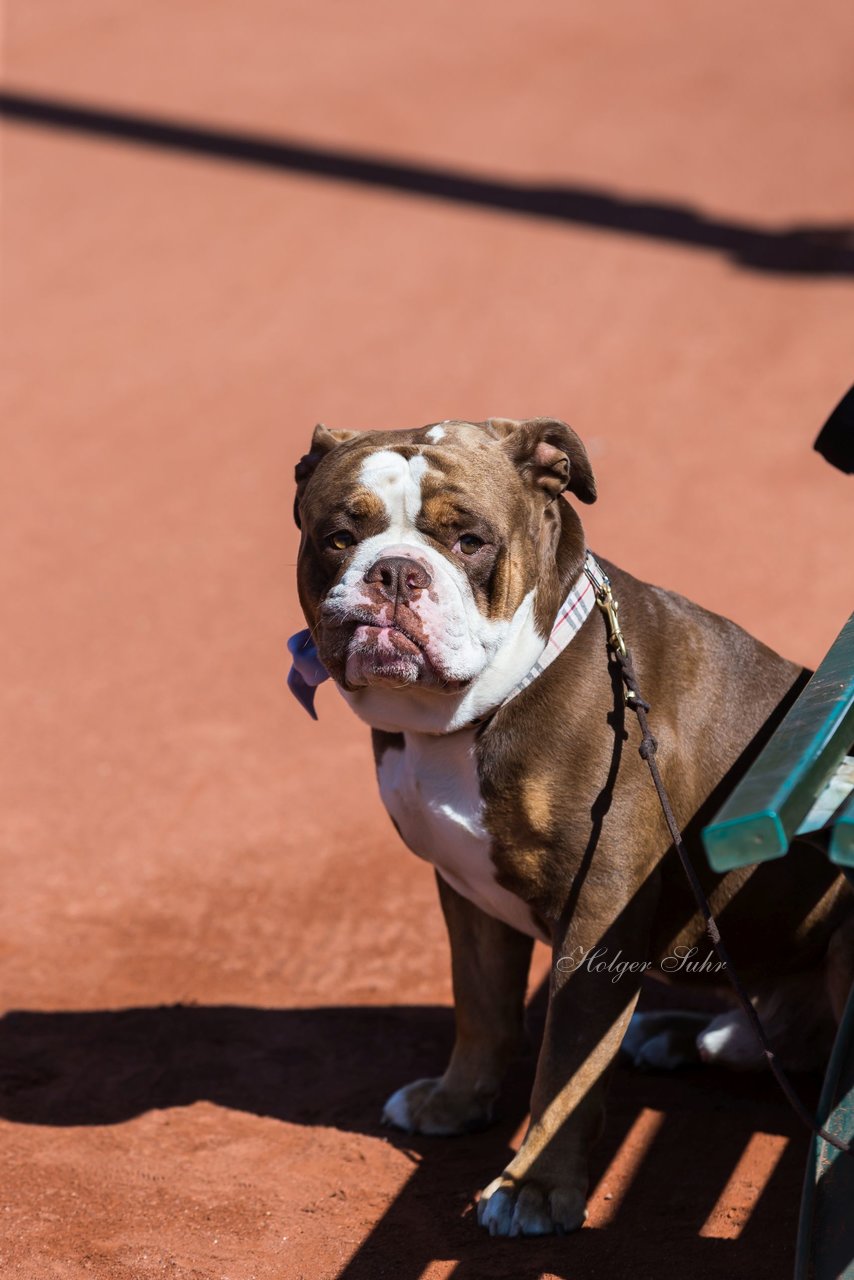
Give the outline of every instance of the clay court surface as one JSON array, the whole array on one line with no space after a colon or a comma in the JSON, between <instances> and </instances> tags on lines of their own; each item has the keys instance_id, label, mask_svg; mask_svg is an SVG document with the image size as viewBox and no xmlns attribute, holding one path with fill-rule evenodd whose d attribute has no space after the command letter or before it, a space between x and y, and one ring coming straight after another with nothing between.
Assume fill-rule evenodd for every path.
<instances>
[{"instance_id":1,"label":"clay court surface","mask_svg":"<svg viewBox=\"0 0 854 1280\"><path fill-rule=\"evenodd\" d=\"M619 1070L595 1167L590 1223L573 1238L490 1242L474 1225L473 1194L499 1171L523 1127L533 1060L518 1063L496 1129L464 1140L408 1139L379 1127L381 1101L402 1082L441 1071L453 1032L446 944L431 873L401 847L375 793L367 735L327 685L313 725L285 690L285 637L302 625L294 588L293 468L316 420L347 427L413 426L450 417L560 415L589 442L602 498L586 518L592 547L642 577L690 594L799 660L817 662L851 610L851 482L810 451L817 428L854 377L853 27L848 3L530 3L345 4L9 0L5 25L3 175L2 790L0 1271L14 1280L378 1280L782 1277L790 1273L806 1139L767 1080L696 1071L671 1079ZM549 967L538 950L532 989Z\"/></svg>"}]
</instances>

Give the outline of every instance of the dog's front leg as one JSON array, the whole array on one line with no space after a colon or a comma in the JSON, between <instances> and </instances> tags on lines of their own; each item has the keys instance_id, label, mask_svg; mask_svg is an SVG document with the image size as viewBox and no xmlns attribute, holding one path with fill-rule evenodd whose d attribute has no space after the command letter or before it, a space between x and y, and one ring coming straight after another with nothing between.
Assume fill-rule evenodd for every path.
<instances>
[{"instance_id":1,"label":"dog's front leg","mask_svg":"<svg viewBox=\"0 0 854 1280\"><path fill-rule=\"evenodd\" d=\"M385 1104L383 1120L407 1131L431 1134L458 1134L487 1126L508 1063L524 1042L524 1001L533 940L489 915L456 892L437 874L440 897L450 939L456 1027L455 1043L447 1069L442 1077L418 1080L398 1090Z\"/></svg>"},{"instance_id":2,"label":"dog's front leg","mask_svg":"<svg viewBox=\"0 0 854 1280\"><path fill-rule=\"evenodd\" d=\"M637 1000L648 944L651 893L647 885L627 901L614 885L600 886L582 891L568 923L555 925L549 1005L531 1103L531 1123L519 1152L501 1174L482 1192L477 1219L494 1235L533 1235L575 1230L586 1217L589 1152L601 1129L607 1078Z\"/></svg>"}]
</instances>

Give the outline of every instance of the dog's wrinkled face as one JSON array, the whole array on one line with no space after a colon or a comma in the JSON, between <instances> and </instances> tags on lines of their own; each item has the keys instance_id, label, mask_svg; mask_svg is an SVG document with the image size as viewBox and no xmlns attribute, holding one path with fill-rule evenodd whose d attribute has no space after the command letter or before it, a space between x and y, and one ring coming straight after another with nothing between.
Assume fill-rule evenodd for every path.
<instances>
[{"instance_id":1,"label":"dog's wrinkled face","mask_svg":"<svg viewBox=\"0 0 854 1280\"><path fill-rule=\"evenodd\" d=\"M579 521L560 495L567 489L589 503L596 495L588 458L577 436L565 424L546 418L522 423L494 419L484 423L448 422L412 431L352 433L316 428L310 451L297 467L296 516L302 530L298 575L301 602L324 664L358 714L376 727L444 732L463 725L500 701L540 656L565 588L580 570L584 547Z\"/></svg>"}]
</instances>

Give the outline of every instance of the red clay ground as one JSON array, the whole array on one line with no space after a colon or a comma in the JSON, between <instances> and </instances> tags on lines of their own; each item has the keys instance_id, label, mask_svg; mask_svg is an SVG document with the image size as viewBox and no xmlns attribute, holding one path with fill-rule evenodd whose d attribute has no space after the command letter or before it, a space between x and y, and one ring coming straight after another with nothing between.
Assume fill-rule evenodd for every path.
<instances>
[{"instance_id":1,"label":"red clay ground","mask_svg":"<svg viewBox=\"0 0 854 1280\"><path fill-rule=\"evenodd\" d=\"M400 1082L440 1068L451 1034L447 954L430 872L401 849L375 795L366 734L328 689L315 727L285 693L285 637L300 624L293 583L292 468L318 418L337 426L405 426L455 416L560 414L590 442L603 496L588 520L592 545L638 574L690 594L805 662L819 658L851 609L851 482L809 451L817 427L853 378L851 220L853 92L850 5L817 3L568 6L564 3L310 4L9 0L4 59L7 90L325 149L334 176L305 176L311 155L268 151L266 167L179 146L169 149L18 120L4 127L4 562L2 795L3 861L2 1274L23 1279L322 1280L641 1277L784 1277L790 1268L805 1142L767 1081L691 1074L672 1080L618 1073L588 1229L569 1239L503 1244L479 1236L471 1195L497 1172L523 1120L531 1063L520 1063L495 1132L454 1142L397 1139L376 1124L381 1100ZM353 155L391 160L368 186Z\"/></svg>"}]
</instances>

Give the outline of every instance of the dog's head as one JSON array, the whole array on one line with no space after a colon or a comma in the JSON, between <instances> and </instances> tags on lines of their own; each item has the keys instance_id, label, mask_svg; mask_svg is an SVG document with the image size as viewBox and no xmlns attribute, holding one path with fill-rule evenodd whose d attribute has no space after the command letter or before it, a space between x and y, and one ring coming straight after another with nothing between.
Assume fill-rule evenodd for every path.
<instances>
[{"instance_id":1,"label":"dog's head","mask_svg":"<svg viewBox=\"0 0 854 1280\"><path fill-rule=\"evenodd\" d=\"M585 546L580 521L562 495L568 492L587 504L595 500L595 485L588 457L578 436L564 423L548 418L523 422L495 418L482 423L450 422L400 432L355 432L316 427L308 454L297 464L295 515L302 534L298 566L299 596L323 663L359 715L375 727L443 732L461 726L501 701L540 656L562 597L581 570Z\"/></svg>"}]
</instances>

